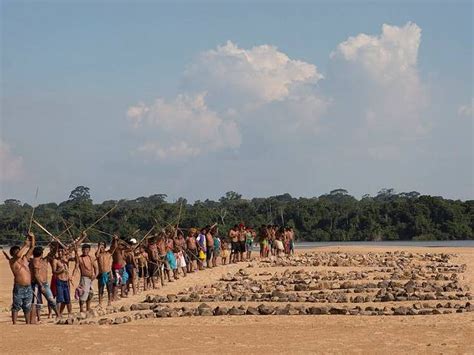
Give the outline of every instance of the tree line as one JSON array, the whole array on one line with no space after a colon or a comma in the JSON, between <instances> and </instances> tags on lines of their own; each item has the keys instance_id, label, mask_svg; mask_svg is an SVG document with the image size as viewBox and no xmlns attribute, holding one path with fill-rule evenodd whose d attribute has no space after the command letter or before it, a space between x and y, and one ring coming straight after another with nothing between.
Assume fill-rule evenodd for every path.
<instances>
[{"instance_id":1,"label":"tree line","mask_svg":"<svg viewBox=\"0 0 474 355\"><path fill-rule=\"evenodd\" d=\"M375 196L364 195L361 199L356 199L344 189L337 189L318 197L306 198L294 198L289 193L265 198L244 199L236 192L228 192L217 201L208 200L189 203L183 198L168 203L166 194L157 194L132 200L110 200L94 205L88 187L78 186L71 193L68 200L60 203L49 203L37 205L33 216L54 235L58 235L70 225L72 234L76 235L117 204L117 208L88 232L89 240L96 242L110 239L110 235L116 233L125 238L133 234L142 235L153 226L160 228L177 223L183 228L198 227L218 222L221 234L225 234L233 225L241 223L257 228L263 224L289 225L295 229L298 241L371 241L394 240L451 240L474 239L474 201L451 200L436 196L421 195L417 192L397 193L392 189L383 189ZM14 199L9 199L0 205L0 244L10 244L23 240L23 234L28 230L33 207ZM49 241L50 237L35 228L38 240ZM66 242L71 236L66 233L62 237Z\"/></svg>"}]
</instances>

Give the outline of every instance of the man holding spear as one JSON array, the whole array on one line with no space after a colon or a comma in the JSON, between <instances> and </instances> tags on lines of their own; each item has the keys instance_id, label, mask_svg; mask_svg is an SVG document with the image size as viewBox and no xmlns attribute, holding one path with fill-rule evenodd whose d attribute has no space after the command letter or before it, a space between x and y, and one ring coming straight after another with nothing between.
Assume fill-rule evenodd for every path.
<instances>
[{"instance_id":1,"label":"man holding spear","mask_svg":"<svg viewBox=\"0 0 474 355\"><path fill-rule=\"evenodd\" d=\"M12 323L16 325L19 309L23 310L26 322L28 325L30 322L30 318L31 306L33 298L33 293L31 285L32 281L32 276L30 270L28 261L32 254L35 244L35 237L33 233L29 232L26 240L22 247L14 246L10 248L10 253L11 257L9 257L4 253L8 260L12 272L14 276L13 301L12 306Z\"/></svg>"}]
</instances>

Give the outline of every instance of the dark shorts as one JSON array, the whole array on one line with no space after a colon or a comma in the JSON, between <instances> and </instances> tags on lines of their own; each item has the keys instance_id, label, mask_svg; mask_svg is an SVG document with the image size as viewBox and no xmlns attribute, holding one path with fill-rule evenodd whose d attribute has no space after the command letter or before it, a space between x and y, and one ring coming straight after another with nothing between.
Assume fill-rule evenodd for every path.
<instances>
[{"instance_id":1,"label":"dark shorts","mask_svg":"<svg viewBox=\"0 0 474 355\"><path fill-rule=\"evenodd\" d=\"M148 265L147 276L150 277L154 277L158 276L158 271L159 271L157 263L153 262L154 263L149 262Z\"/></svg>"},{"instance_id":2,"label":"dark shorts","mask_svg":"<svg viewBox=\"0 0 474 355\"><path fill-rule=\"evenodd\" d=\"M192 261L196 261L197 260L199 255L198 256L198 252L197 249L187 249L187 253L186 254L190 257L188 258Z\"/></svg>"},{"instance_id":3,"label":"dark shorts","mask_svg":"<svg viewBox=\"0 0 474 355\"><path fill-rule=\"evenodd\" d=\"M244 253L246 250L246 242L244 241L239 241L239 252Z\"/></svg>"},{"instance_id":4,"label":"dark shorts","mask_svg":"<svg viewBox=\"0 0 474 355\"><path fill-rule=\"evenodd\" d=\"M240 252L240 248L238 240L237 242L231 242L231 249L233 253L237 253Z\"/></svg>"},{"instance_id":5,"label":"dark shorts","mask_svg":"<svg viewBox=\"0 0 474 355\"><path fill-rule=\"evenodd\" d=\"M215 249L211 248L208 247L206 251L206 257L208 260L212 258L214 250Z\"/></svg>"},{"instance_id":6,"label":"dark shorts","mask_svg":"<svg viewBox=\"0 0 474 355\"><path fill-rule=\"evenodd\" d=\"M149 274L148 273L148 267L146 266L140 266L138 269L138 277L141 278L147 278Z\"/></svg>"},{"instance_id":7,"label":"dark shorts","mask_svg":"<svg viewBox=\"0 0 474 355\"><path fill-rule=\"evenodd\" d=\"M57 294L56 299L58 304L59 303L70 304L70 291L69 282L57 279L56 282Z\"/></svg>"},{"instance_id":8,"label":"dark shorts","mask_svg":"<svg viewBox=\"0 0 474 355\"><path fill-rule=\"evenodd\" d=\"M17 312L22 309L24 313L30 312L33 296L33 290L31 285L25 286L15 284L13 290L13 297L12 310Z\"/></svg>"}]
</instances>

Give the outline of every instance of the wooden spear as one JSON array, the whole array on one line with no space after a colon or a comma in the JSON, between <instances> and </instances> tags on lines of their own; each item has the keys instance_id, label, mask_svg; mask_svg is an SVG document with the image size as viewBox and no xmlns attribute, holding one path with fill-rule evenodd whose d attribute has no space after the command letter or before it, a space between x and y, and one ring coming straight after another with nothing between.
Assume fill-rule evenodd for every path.
<instances>
[{"instance_id":1,"label":"wooden spear","mask_svg":"<svg viewBox=\"0 0 474 355\"><path fill-rule=\"evenodd\" d=\"M93 227L104 218L115 209L118 205L118 202L117 204L104 214L92 224L83 231L84 232L86 232Z\"/></svg>"},{"instance_id":2,"label":"wooden spear","mask_svg":"<svg viewBox=\"0 0 474 355\"><path fill-rule=\"evenodd\" d=\"M29 226L28 229L28 233L32 232L31 231L32 224L35 210L36 206L33 206L32 212L30 218ZM35 197L35 205L36 205L39 189L39 187L37 187Z\"/></svg>"},{"instance_id":3,"label":"wooden spear","mask_svg":"<svg viewBox=\"0 0 474 355\"><path fill-rule=\"evenodd\" d=\"M51 233L37 221L34 219L33 218L33 223L34 223L41 229L57 242L65 249L67 249L65 245L56 237Z\"/></svg>"}]
</instances>

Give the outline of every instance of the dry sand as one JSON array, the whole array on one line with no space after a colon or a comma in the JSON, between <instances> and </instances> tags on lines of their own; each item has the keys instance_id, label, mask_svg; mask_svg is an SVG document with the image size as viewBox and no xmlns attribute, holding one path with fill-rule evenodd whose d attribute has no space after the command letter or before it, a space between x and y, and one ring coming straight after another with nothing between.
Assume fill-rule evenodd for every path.
<instances>
[{"instance_id":1,"label":"dry sand","mask_svg":"<svg viewBox=\"0 0 474 355\"><path fill-rule=\"evenodd\" d=\"M32 326L20 325L10 326L9 311L11 300L12 277L6 261L2 258L0 265L0 331L2 337L0 344L0 354L21 353L50 353L55 352L78 353L188 353L390 353L474 353L474 313L419 316L339 316L332 315L310 316L248 316L234 317L228 316L145 319L121 325L103 326L62 326L51 324ZM368 247L350 247L320 247L314 251L336 251L364 253L403 250L414 252L444 252L457 254L456 263L467 263L467 271L462 276L461 282L474 289L474 248ZM177 292L195 284L209 284L215 282L224 274L245 267L246 262L192 274L150 294L165 294ZM145 293L118 302L128 304L144 301ZM341 267L333 269L340 271L349 269Z\"/></svg>"}]
</instances>

